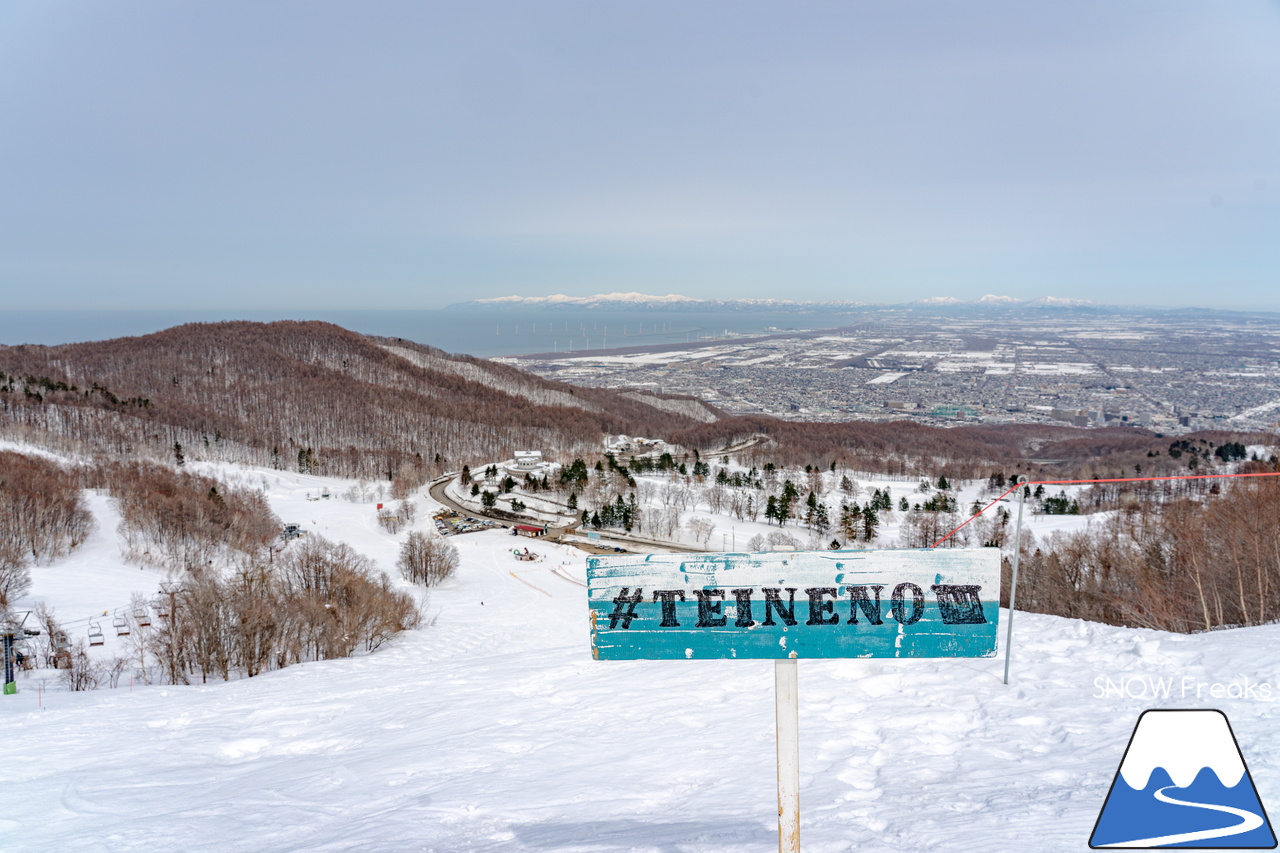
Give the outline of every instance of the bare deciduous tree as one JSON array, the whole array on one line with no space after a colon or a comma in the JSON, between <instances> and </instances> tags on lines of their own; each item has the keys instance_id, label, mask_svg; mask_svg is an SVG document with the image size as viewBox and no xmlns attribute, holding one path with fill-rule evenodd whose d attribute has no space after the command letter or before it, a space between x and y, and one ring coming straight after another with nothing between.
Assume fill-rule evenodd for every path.
<instances>
[{"instance_id":1,"label":"bare deciduous tree","mask_svg":"<svg viewBox=\"0 0 1280 853\"><path fill-rule=\"evenodd\" d=\"M766 541L771 546L779 546L785 548L789 548L796 549L800 547L800 542L792 536L780 530L775 530L768 533Z\"/></svg>"},{"instance_id":2,"label":"bare deciduous tree","mask_svg":"<svg viewBox=\"0 0 1280 853\"><path fill-rule=\"evenodd\" d=\"M704 545L708 544L711 536L715 529L715 525L708 519L695 516L688 520L687 525L694 536L696 541Z\"/></svg>"},{"instance_id":3,"label":"bare deciduous tree","mask_svg":"<svg viewBox=\"0 0 1280 853\"><path fill-rule=\"evenodd\" d=\"M436 585L456 572L459 564L458 548L441 538L415 531L410 533L402 546L397 565L404 577L412 582L429 587Z\"/></svg>"},{"instance_id":4,"label":"bare deciduous tree","mask_svg":"<svg viewBox=\"0 0 1280 853\"><path fill-rule=\"evenodd\" d=\"M188 567L248 563L263 556L268 545L280 531L281 521L271 512L264 496L256 489L234 487L215 479L177 471L151 463L103 465L91 474L107 487L115 501L121 517L120 531L128 557L181 572Z\"/></svg>"},{"instance_id":5,"label":"bare deciduous tree","mask_svg":"<svg viewBox=\"0 0 1280 853\"><path fill-rule=\"evenodd\" d=\"M95 689L99 687L105 675L102 665L92 659L88 654L85 642L82 638L71 648L66 665L59 674L60 681L65 688L74 691L85 691Z\"/></svg>"},{"instance_id":6,"label":"bare deciduous tree","mask_svg":"<svg viewBox=\"0 0 1280 853\"><path fill-rule=\"evenodd\" d=\"M65 555L83 543L94 527L93 519L83 499L78 475L45 458L0 450L0 610L29 589L30 577L28 566L33 563L45 563Z\"/></svg>"},{"instance_id":7,"label":"bare deciduous tree","mask_svg":"<svg viewBox=\"0 0 1280 853\"><path fill-rule=\"evenodd\" d=\"M179 590L169 587L174 606L150 635L149 649L169 683L189 683L193 676L228 678L231 672L242 672L249 676L302 661L346 657L361 649L372 651L397 633L419 624L421 614L411 595L394 589L386 576L348 546L312 536L291 545L273 564L244 567L232 577L206 568L185 573Z\"/></svg>"},{"instance_id":8,"label":"bare deciduous tree","mask_svg":"<svg viewBox=\"0 0 1280 853\"><path fill-rule=\"evenodd\" d=\"M710 512L714 514L718 514L724 509L729 497L729 489L719 483L714 483L703 491L703 499L707 505Z\"/></svg>"}]
</instances>

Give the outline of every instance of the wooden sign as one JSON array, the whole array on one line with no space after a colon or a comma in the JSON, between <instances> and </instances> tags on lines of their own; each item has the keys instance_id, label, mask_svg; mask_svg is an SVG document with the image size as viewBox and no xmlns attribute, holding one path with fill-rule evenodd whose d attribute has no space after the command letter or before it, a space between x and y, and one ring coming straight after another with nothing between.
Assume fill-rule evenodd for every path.
<instances>
[{"instance_id":1,"label":"wooden sign","mask_svg":"<svg viewBox=\"0 0 1280 853\"><path fill-rule=\"evenodd\" d=\"M1000 549L978 549L797 552L600 556L587 559L593 657L599 660L658 659L924 657L992 657L996 651L1000 577Z\"/></svg>"}]
</instances>

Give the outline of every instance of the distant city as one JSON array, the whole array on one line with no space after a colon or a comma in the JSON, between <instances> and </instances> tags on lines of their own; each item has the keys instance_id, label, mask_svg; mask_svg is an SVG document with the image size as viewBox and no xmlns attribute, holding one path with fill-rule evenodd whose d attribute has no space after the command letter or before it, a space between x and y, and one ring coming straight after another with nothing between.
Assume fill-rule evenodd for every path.
<instances>
[{"instance_id":1,"label":"distant city","mask_svg":"<svg viewBox=\"0 0 1280 853\"><path fill-rule=\"evenodd\" d=\"M1280 315L1202 311L1170 311L1021 303L1014 305L979 303L866 307L841 315L847 326L751 336L735 335L692 343L498 358L549 378L608 388L632 387L695 396L734 414L758 413L796 420L823 421L908 419L939 426L963 423L1044 423L1080 426L1136 426L1171 435L1200 429L1275 430L1280 419Z\"/></svg>"}]
</instances>

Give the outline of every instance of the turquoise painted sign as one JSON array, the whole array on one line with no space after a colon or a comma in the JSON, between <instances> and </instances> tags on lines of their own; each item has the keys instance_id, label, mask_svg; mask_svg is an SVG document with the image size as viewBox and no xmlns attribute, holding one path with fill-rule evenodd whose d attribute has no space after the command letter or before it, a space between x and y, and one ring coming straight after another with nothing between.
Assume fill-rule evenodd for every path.
<instances>
[{"instance_id":1,"label":"turquoise painted sign","mask_svg":"<svg viewBox=\"0 0 1280 853\"><path fill-rule=\"evenodd\" d=\"M602 556L588 558L587 569L593 656L600 660L659 659L922 657L992 657L996 651L1001 555L997 548L911 551L833 551Z\"/></svg>"}]
</instances>

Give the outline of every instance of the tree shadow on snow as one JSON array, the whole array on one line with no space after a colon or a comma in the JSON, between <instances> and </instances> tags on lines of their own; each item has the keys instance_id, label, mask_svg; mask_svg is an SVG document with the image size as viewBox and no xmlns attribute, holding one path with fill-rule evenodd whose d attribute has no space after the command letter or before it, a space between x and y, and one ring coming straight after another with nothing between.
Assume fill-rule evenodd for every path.
<instances>
[{"instance_id":1,"label":"tree shadow on snow","mask_svg":"<svg viewBox=\"0 0 1280 853\"><path fill-rule=\"evenodd\" d=\"M739 851L776 849L777 841L776 829L744 820L694 821L660 823L637 820L620 819L567 823L543 822L509 826L521 844L531 849L586 851L603 850L655 850L661 853L690 853L694 851L724 849Z\"/></svg>"}]
</instances>

